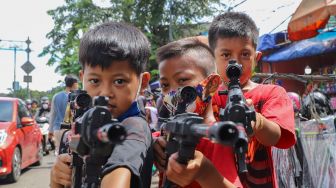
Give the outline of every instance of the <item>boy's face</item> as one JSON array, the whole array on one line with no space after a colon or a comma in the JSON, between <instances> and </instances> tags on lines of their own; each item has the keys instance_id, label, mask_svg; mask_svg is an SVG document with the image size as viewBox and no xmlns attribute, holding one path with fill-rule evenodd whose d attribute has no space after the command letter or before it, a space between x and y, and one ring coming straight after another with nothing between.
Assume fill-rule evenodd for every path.
<instances>
[{"instance_id":1,"label":"boy's face","mask_svg":"<svg viewBox=\"0 0 336 188\"><path fill-rule=\"evenodd\" d=\"M116 118L125 113L134 101L136 97L138 89L141 83L139 77L127 61L114 61L109 67L103 70L100 66L93 67L86 65L85 70L80 73L82 79L84 90L86 90L91 97L96 96L109 96L109 103L108 107L114 118Z\"/></svg>"},{"instance_id":2,"label":"boy's face","mask_svg":"<svg viewBox=\"0 0 336 188\"><path fill-rule=\"evenodd\" d=\"M176 56L178 57L173 57L160 62L159 66L160 84L162 89L162 93L165 94L169 93L171 91L176 90L181 87L186 86L195 86L200 83L200 82L206 78L203 74L204 74L200 67L195 66L195 62L194 58L187 56Z\"/></svg>"},{"instance_id":3,"label":"boy's face","mask_svg":"<svg viewBox=\"0 0 336 188\"><path fill-rule=\"evenodd\" d=\"M254 47L252 43L251 39L245 39L237 37L232 38L218 38L216 46L214 50L215 57L218 73L224 80L225 82L229 82L229 79L226 74L226 68L228 64L229 60L233 60L233 59L238 61L238 63L242 65L242 73L240 79L241 85L245 85L250 78L251 78L253 69L255 65L257 55Z\"/></svg>"}]
</instances>

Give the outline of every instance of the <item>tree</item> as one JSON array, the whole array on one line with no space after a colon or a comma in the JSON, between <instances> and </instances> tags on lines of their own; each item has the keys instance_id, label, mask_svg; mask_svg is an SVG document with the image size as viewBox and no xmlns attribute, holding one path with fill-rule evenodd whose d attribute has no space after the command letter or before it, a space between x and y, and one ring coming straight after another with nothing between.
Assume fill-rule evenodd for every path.
<instances>
[{"instance_id":1,"label":"tree","mask_svg":"<svg viewBox=\"0 0 336 188\"><path fill-rule=\"evenodd\" d=\"M169 42L169 33L173 40L178 39L187 35L198 35L197 29L202 29L198 24L202 18L213 16L214 13L218 13L218 7L226 7L218 0L110 0L110 7L106 8L97 6L90 0L65 0L65 5L58 7L53 10L49 10L48 13L54 21L54 28L47 34L47 38L51 39L51 43L43 49L40 56L50 55L47 65L57 64L56 71L62 74L78 74L80 67L78 60L78 51L79 41L81 37L89 28L93 26L109 20L129 22L141 29L147 36L151 42L152 54L148 68L151 70L156 68L155 57L155 52L158 47Z\"/></svg>"},{"instance_id":2,"label":"tree","mask_svg":"<svg viewBox=\"0 0 336 188\"><path fill-rule=\"evenodd\" d=\"M39 103L41 98L47 96L51 102L52 97L57 93L64 90L64 87L62 86L58 86L48 91L44 91L30 90L31 99L36 99ZM27 89L25 88L21 88L15 92L15 96L20 99L25 100L27 99ZM14 97L14 94L12 90L11 92L7 94L3 94L3 96L10 97Z\"/></svg>"}]
</instances>

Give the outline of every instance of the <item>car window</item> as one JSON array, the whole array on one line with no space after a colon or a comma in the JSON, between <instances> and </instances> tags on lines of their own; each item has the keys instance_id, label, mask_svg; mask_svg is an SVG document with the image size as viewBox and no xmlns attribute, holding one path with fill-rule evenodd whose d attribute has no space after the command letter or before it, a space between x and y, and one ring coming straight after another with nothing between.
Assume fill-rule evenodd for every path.
<instances>
[{"instance_id":1,"label":"car window","mask_svg":"<svg viewBox=\"0 0 336 188\"><path fill-rule=\"evenodd\" d=\"M27 108L26 109L26 105L21 101L19 101L19 106L18 110L20 119L24 117L31 117L31 115Z\"/></svg>"},{"instance_id":2,"label":"car window","mask_svg":"<svg viewBox=\"0 0 336 188\"><path fill-rule=\"evenodd\" d=\"M12 120L13 106L13 102L9 101L0 101L0 122L11 122Z\"/></svg>"}]
</instances>

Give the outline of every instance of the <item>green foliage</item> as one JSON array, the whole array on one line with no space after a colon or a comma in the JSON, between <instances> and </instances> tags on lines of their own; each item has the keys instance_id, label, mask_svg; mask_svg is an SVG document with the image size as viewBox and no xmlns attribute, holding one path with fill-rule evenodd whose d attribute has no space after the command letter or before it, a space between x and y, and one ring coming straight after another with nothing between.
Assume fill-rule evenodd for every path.
<instances>
[{"instance_id":1,"label":"green foliage","mask_svg":"<svg viewBox=\"0 0 336 188\"><path fill-rule=\"evenodd\" d=\"M50 100L50 102L53 96L53 95L65 89L63 88L65 87L59 86L52 89L48 91L42 91L32 90L28 91L30 92L31 99L35 99L38 101L40 101L41 97L47 96ZM21 88L15 92L15 97L19 98L23 100L29 99L28 98L28 92L26 88ZM14 94L12 90L9 94L3 96L11 97L14 97Z\"/></svg>"},{"instance_id":2,"label":"green foliage","mask_svg":"<svg viewBox=\"0 0 336 188\"><path fill-rule=\"evenodd\" d=\"M155 81L159 79L159 71L156 69L154 69L150 71L151 76L150 83Z\"/></svg>"},{"instance_id":3,"label":"green foliage","mask_svg":"<svg viewBox=\"0 0 336 188\"><path fill-rule=\"evenodd\" d=\"M192 35L196 35L201 31L198 25L199 20L205 17L209 17L218 12L217 7L223 7L219 0L110 0L110 8L104 8L96 6L91 0L65 0L65 5L58 7L53 10L49 10L48 13L54 21L54 28L47 34L47 38L53 41L40 52L40 56L50 55L47 65L52 65L57 64L56 71L62 74L77 74L80 67L78 63L78 51L79 41L81 37L87 30L95 25L109 20L129 22L141 29L147 36L151 43L152 56L150 58L149 70L157 68L155 61L155 52L158 47L166 44L169 40L169 25L171 25L173 40Z\"/></svg>"}]
</instances>

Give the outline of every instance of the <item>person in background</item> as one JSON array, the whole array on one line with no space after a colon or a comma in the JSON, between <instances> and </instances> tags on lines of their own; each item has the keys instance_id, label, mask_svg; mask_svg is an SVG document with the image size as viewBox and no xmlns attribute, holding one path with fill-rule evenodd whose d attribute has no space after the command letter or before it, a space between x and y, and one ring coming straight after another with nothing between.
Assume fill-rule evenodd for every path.
<instances>
[{"instance_id":1,"label":"person in background","mask_svg":"<svg viewBox=\"0 0 336 188\"><path fill-rule=\"evenodd\" d=\"M37 111L38 111L39 106L37 105L39 105L37 100L35 99L33 99L31 105L31 109L30 110L33 116L35 116Z\"/></svg>"},{"instance_id":2,"label":"person in background","mask_svg":"<svg viewBox=\"0 0 336 188\"><path fill-rule=\"evenodd\" d=\"M49 130L48 139L53 139L55 143L55 153L58 154L59 144L62 133L61 128L61 123L63 122L68 101L68 95L70 92L78 89L78 78L72 75L67 75L64 80L65 84L65 90L58 93L54 95L51 104L51 106L49 124Z\"/></svg>"}]
</instances>

